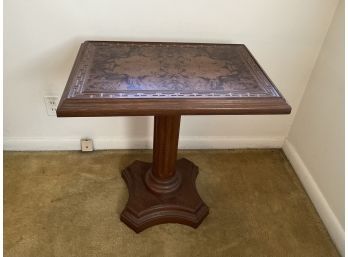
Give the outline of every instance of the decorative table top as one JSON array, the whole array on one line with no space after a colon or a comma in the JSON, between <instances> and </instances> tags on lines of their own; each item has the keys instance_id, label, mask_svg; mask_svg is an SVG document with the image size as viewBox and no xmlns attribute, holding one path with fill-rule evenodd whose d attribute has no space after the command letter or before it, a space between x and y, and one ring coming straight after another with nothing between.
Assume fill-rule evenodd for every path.
<instances>
[{"instance_id":1,"label":"decorative table top","mask_svg":"<svg viewBox=\"0 0 348 257\"><path fill-rule=\"evenodd\" d=\"M191 114L280 114L290 113L291 108L245 46L241 44L217 44L171 43L124 42L85 41L81 46L57 111L57 116L107 116L130 115Z\"/></svg>"}]
</instances>

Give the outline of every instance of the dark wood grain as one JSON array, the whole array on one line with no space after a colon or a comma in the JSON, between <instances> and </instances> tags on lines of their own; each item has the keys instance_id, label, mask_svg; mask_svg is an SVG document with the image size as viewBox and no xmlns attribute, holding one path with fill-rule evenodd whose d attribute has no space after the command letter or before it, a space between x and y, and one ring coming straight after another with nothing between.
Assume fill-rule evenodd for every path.
<instances>
[{"instance_id":1,"label":"dark wood grain","mask_svg":"<svg viewBox=\"0 0 348 257\"><path fill-rule=\"evenodd\" d=\"M153 166L149 163L136 161L128 167L122 172L122 176L128 186L129 198L125 208L122 212L120 218L125 223L137 233L151 226L166 223L178 223L197 228L208 214L210 210L202 200L196 190L195 181L198 174L198 168L190 161L186 159L181 159L176 162L176 172L182 179L180 186L177 190L166 193L159 194L149 190L147 186L144 182L144 178Z\"/></svg>"},{"instance_id":2,"label":"dark wood grain","mask_svg":"<svg viewBox=\"0 0 348 257\"><path fill-rule=\"evenodd\" d=\"M66 87L57 110L57 116L107 116L136 115L140 116L149 115L173 114L182 115L219 114L290 114L291 108L245 46L241 44L209 44L175 43L119 42L85 41L81 46Z\"/></svg>"},{"instance_id":3,"label":"dark wood grain","mask_svg":"<svg viewBox=\"0 0 348 257\"><path fill-rule=\"evenodd\" d=\"M129 197L128 201L121 215L121 220L131 227L134 231L139 232L150 226L165 223L179 223L191 226L195 228L199 225L208 214L209 210L205 203L201 199L196 189L195 180L198 174L198 167L191 162L185 159L177 160L177 152L180 124L180 116L155 116L154 132L153 155L153 164L136 161L123 171L122 175L128 187Z\"/></svg>"},{"instance_id":4,"label":"dark wood grain","mask_svg":"<svg viewBox=\"0 0 348 257\"><path fill-rule=\"evenodd\" d=\"M158 193L167 193L176 190L180 186L181 180L178 173L175 172L175 168L177 157L177 152L179 136L180 122L181 116L155 116L154 125L153 159L153 165L151 171L146 175L145 181L149 189Z\"/></svg>"}]
</instances>

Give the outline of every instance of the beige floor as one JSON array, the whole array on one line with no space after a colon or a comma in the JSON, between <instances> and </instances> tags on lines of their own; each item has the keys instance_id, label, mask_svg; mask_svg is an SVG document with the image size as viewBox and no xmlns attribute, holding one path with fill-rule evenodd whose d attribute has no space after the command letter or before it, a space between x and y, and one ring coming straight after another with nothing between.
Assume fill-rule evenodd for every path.
<instances>
[{"instance_id":1,"label":"beige floor","mask_svg":"<svg viewBox=\"0 0 348 257\"><path fill-rule=\"evenodd\" d=\"M58 257L161 256L194 256L283 257L320 257L339 256L322 223L288 162L280 150L229 150L201 151L183 151L179 154L191 160L201 168L197 181L198 189L203 199L210 208L210 213L197 230L182 225L168 224L155 226L137 235L120 221L119 216L127 200L127 190L119 172L135 159L151 160L151 151L99 151L91 153L69 152L5 152L4 157L4 219L5 223L4 232L5 237L4 248L6 257Z\"/></svg>"}]
</instances>

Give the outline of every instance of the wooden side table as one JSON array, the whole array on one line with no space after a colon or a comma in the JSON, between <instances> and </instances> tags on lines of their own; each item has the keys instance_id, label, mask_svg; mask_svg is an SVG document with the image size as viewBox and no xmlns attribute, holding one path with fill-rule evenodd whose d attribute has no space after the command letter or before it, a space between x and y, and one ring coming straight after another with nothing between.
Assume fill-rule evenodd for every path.
<instances>
[{"instance_id":1,"label":"wooden side table","mask_svg":"<svg viewBox=\"0 0 348 257\"><path fill-rule=\"evenodd\" d=\"M195 180L198 174L198 167L186 159L177 160L178 141L181 115L231 115L254 114L288 114L292 109L244 45L240 44L209 44L175 43L118 42L85 41L81 46L57 111L57 117L133 116L154 116L153 164L136 160L121 173L128 187L129 195L128 202L121 215L121 220L135 231L139 232L153 225L171 222L197 227L208 214L209 210L198 194L195 185Z\"/></svg>"}]
</instances>

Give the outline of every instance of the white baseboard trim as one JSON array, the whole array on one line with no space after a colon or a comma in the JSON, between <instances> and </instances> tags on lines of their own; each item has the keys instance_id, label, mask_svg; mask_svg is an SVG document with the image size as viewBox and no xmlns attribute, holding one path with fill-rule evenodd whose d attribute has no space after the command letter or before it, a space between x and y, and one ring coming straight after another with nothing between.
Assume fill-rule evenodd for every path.
<instances>
[{"instance_id":1,"label":"white baseboard trim","mask_svg":"<svg viewBox=\"0 0 348 257\"><path fill-rule=\"evenodd\" d=\"M223 149L246 148L281 148L284 141L284 137L227 137L217 136L201 137L199 136L191 137L184 136L179 138L179 149ZM49 137L45 138L41 137L4 137L4 150L13 151L30 151L65 150L80 150L80 138L57 138ZM93 138L94 144L96 150L109 149L152 149L152 137L145 138L111 138L101 137L99 138Z\"/></svg>"},{"instance_id":2,"label":"white baseboard trim","mask_svg":"<svg viewBox=\"0 0 348 257\"><path fill-rule=\"evenodd\" d=\"M341 225L315 181L312 176L310 172L301 158L298 153L294 146L286 139L283 146L283 150L293 167L304 187L307 193L311 199L316 209L324 223L332 239L336 245L341 255L344 256L345 240L345 236L344 229Z\"/></svg>"}]
</instances>

